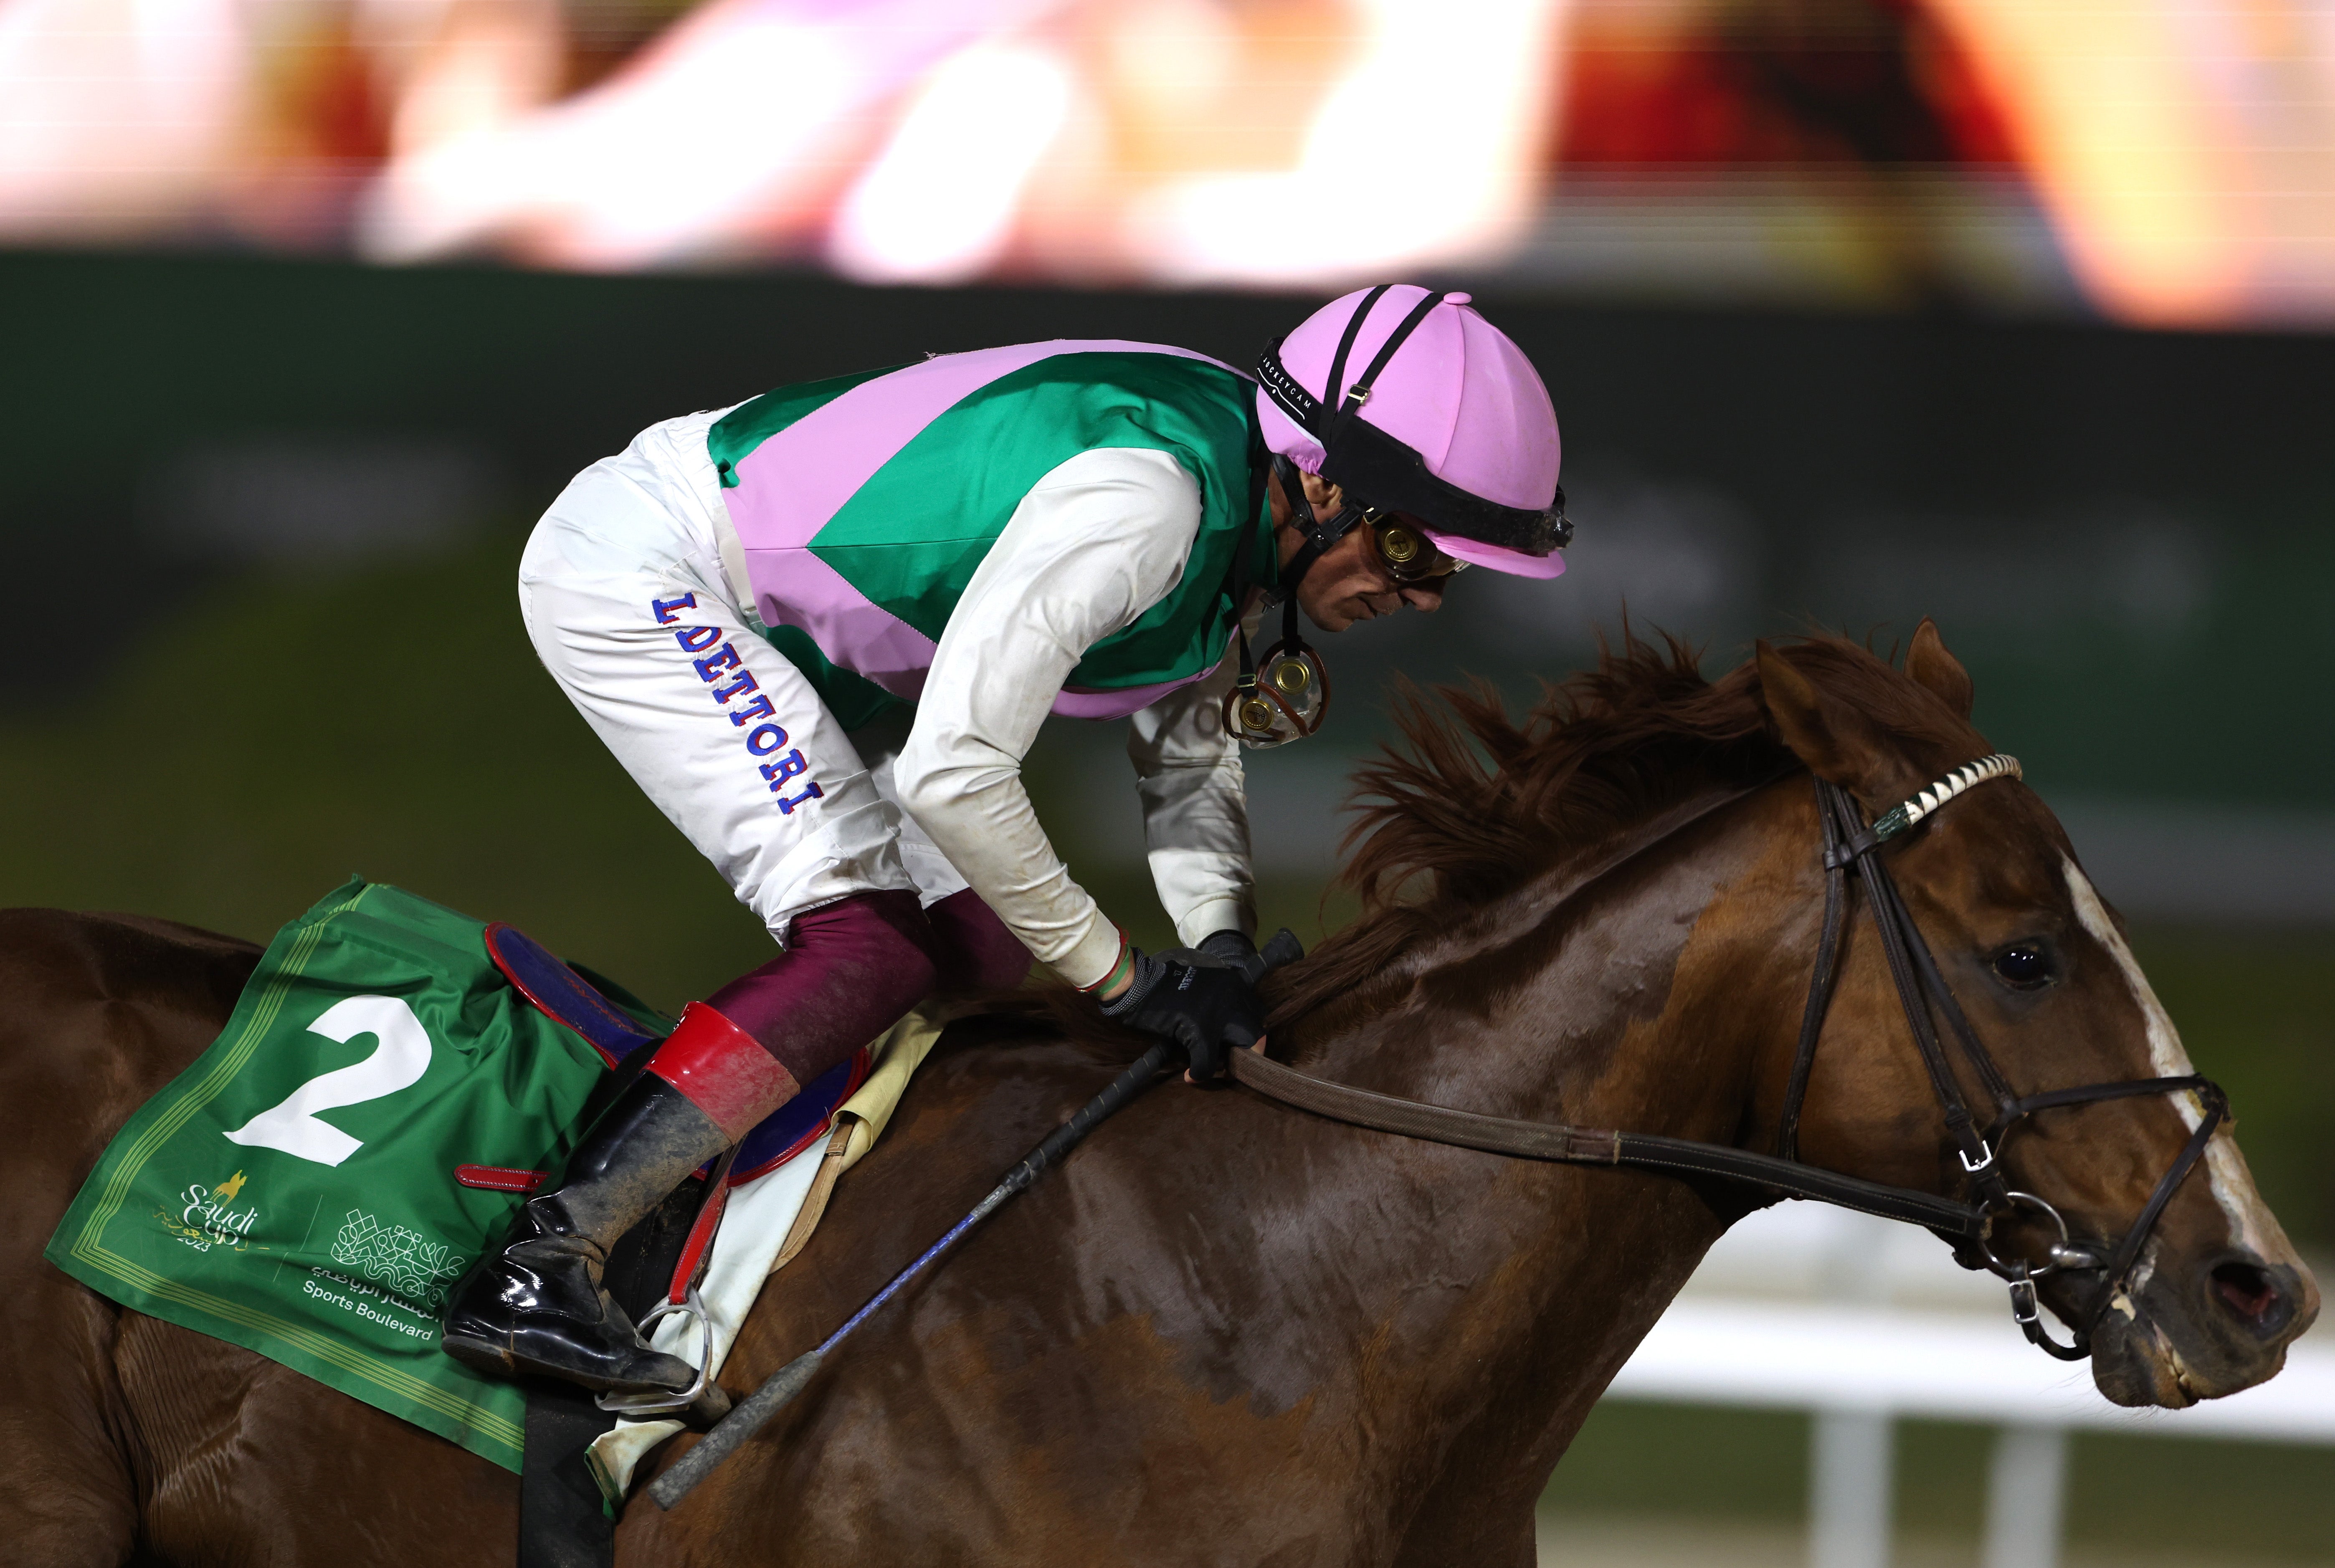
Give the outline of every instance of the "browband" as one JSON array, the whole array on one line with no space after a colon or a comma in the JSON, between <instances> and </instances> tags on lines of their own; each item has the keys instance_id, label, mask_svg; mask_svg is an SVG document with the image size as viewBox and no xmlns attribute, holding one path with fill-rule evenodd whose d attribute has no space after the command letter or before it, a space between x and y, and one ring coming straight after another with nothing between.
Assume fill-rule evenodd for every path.
<instances>
[{"instance_id":1,"label":"browband","mask_svg":"<svg viewBox=\"0 0 2335 1568\"><path fill-rule=\"evenodd\" d=\"M1827 851L1825 863L1828 870L1913 828L1926 817L1975 785L2001 777L2024 778L2019 760L2003 753L1991 753L1952 771L1875 819L1870 827L1846 839L1839 847Z\"/></svg>"}]
</instances>

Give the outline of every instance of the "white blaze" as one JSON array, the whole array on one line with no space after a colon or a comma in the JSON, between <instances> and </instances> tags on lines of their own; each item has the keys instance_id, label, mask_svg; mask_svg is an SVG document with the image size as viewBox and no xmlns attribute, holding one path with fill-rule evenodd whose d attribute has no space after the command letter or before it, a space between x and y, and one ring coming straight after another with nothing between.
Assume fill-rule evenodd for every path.
<instances>
[{"instance_id":1,"label":"white blaze","mask_svg":"<svg viewBox=\"0 0 2335 1568\"><path fill-rule=\"evenodd\" d=\"M2175 1026L2084 873L2070 858L2065 862L2065 876L2082 925L2117 962L2143 1014L2153 1071L2159 1076L2187 1076L2195 1073ZM2291 1244L2262 1201L2241 1163L2230 1135L2220 1128L2207 1146L2204 1157L2211 1191L2225 1215L2233 1243L2250 1249L2265 1263L2292 1262ZM2185 1125L2194 1132L2202 1118L2202 1108L2193 1095L2183 1093L2171 1098Z\"/></svg>"}]
</instances>

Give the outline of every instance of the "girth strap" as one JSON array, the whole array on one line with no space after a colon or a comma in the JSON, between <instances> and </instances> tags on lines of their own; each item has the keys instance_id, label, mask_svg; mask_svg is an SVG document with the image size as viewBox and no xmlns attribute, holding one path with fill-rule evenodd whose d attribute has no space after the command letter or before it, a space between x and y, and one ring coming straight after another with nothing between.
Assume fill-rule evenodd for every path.
<instances>
[{"instance_id":1,"label":"girth strap","mask_svg":"<svg viewBox=\"0 0 2335 1568\"><path fill-rule=\"evenodd\" d=\"M1733 1147L1657 1136L1503 1118L1394 1098L1321 1079L1249 1050L1231 1052L1230 1071L1235 1081L1268 1099L1341 1122L1441 1144L1559 1163L1633 1167L1700 1174L1749 1182L1793 1196L1810 1198L1975 1240L1981 1232L1981 1209L1915 1189L1896 1187Z\"/></svg>"}]
</instances>

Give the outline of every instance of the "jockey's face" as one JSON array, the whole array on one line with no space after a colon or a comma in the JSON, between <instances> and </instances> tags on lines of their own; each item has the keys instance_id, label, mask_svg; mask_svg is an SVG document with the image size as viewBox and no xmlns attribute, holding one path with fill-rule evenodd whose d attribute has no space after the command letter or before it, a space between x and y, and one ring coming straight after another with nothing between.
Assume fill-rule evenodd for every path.
<instances>
[{"instance_id":1,"label":"jockey's face","mask_svg":"<svg viewBox=\"0 0 2335 1568\"><path fill-rule=\"evenodd\" d=\"M1299 606L1323 633L1339 633L1357 622L1390 615L1406 606L1432 613L1441 603L1444 578L1432 578L1399 586L1382 566L1367 527L1356 527L1315 562L1296 589ZM1304 534L1294 525L1277 482L1272 488L1281 562L1287 564L1303 545ZM1332 518L1344 503L1341 489L1313 474L1302 475L1307 499L1320 518Z\"/></svg>"}]
</instances>

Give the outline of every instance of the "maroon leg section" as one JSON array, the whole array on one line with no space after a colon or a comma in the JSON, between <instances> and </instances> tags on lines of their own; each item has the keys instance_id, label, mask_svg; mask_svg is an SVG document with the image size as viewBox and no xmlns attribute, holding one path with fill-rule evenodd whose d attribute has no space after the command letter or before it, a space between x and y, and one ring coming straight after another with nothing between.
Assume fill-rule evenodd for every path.
<instances>
[{"instance_id":1,"label":"maroon leg section","mask_svg":"<svg viewBox=\"0 0 2335 1568\"><path fill-rule=\"evenodd\" d=\"M981 897L968 887L938 901L924 911L934 931L939 991L974 992L1012 989L1025 977L1033 962L1032 954Z\"/></svg>"},{"instance_id":2,"label":"maroon leg section","mask_svg":"<svg viewBox=\"0 0 2335 1568\"><path fill-rule=\"evenodd\" d=\"M809 1083L887 1028L933 991L935 978L932 933L914 892L890 891L857 895L798 915L792 922L787 953L716 992L707 1003L755 1039L799 1083Z\"/></svg>"}]
</instances>

